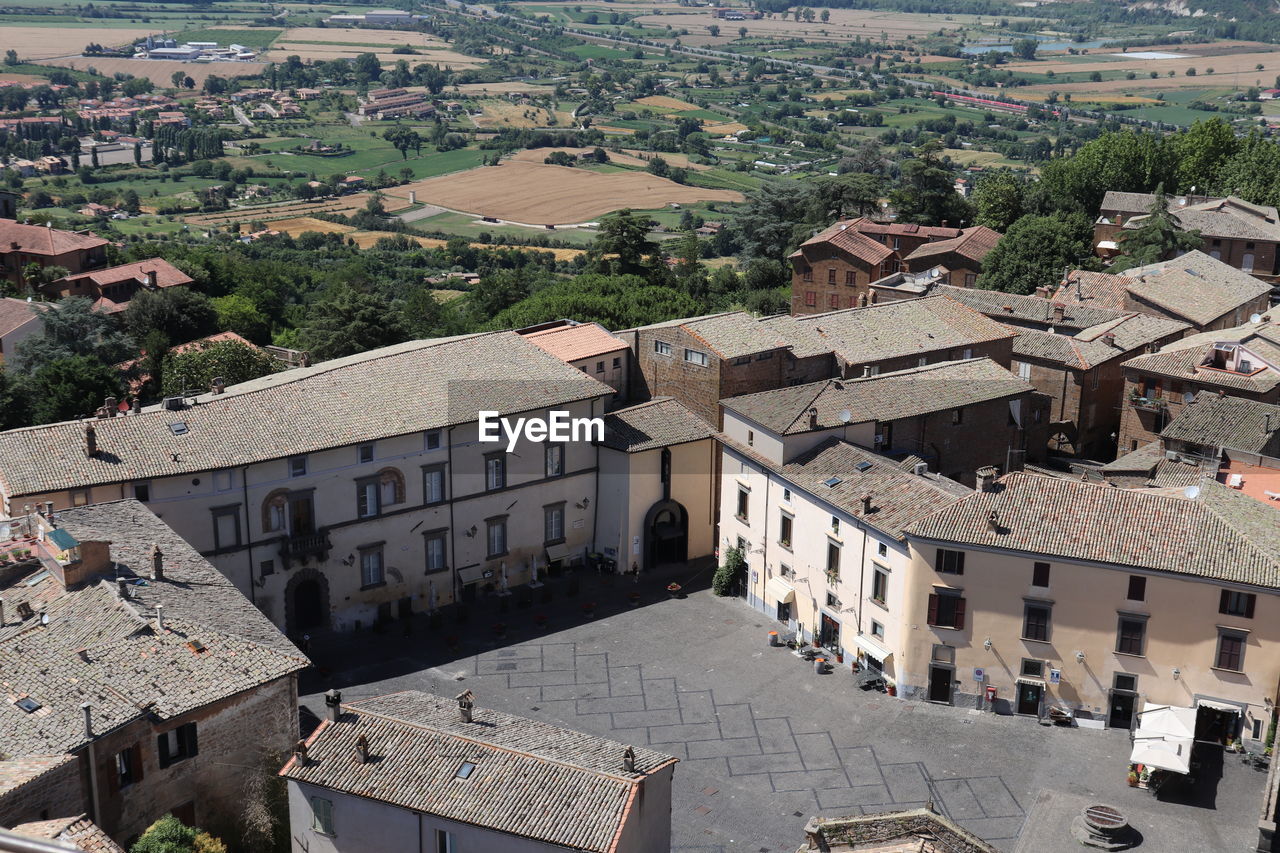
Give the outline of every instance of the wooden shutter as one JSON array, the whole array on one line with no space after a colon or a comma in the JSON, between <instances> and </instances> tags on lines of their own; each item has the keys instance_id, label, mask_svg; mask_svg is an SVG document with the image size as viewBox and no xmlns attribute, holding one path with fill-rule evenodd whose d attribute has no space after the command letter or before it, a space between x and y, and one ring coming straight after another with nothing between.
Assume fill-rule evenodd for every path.
<instances>
[{"instance_id":1,"label":"wooden shutter","mask_svg":"<svg viewBox=\"0 0 1280 853\"><path fill-rule=\"evenodd\" d=\"M140 743L135 743L130 749L130 769L133 783L141 782L144 777L143 763Z\"/></svg>"},{"instance_id":2,"label":"wooden shutter","mask_svg":"<svg viewBox=\"0 0 1280 853\"><path fill-rule=\"evenodd\" d=\"M167 768L171 762L171 758L168 748L168 740L167 733L163 733L157 736L157 744L158 764L161 769Z\"/></svg>"},{"instance_id":3,"label":"wooden shutter","mask_svg":"<svg viewBox=\"0 0 1280 853\"><path fill-rule=\"evenodd\" d=\"M957 598L955 604L955 611L954 628L958 630L964 628L965 616L965 598Z\"/></svg>"},{"instance_id":4,"label":"wooden shutter","mask_svg":"<svg viewBox=\"0 0 1280 853\"><path fill-rule=\"evenodd\" d=\"M1220 596L1220 614L1229 614L1230 594L1230 590L1222 589Z\"/></svg>"},{"instance_id":5,"label":"wooden shutter","mask_svg":"<svg viewBox=\"0 0 1280 853\"><path fill-rule=\"evenodd\" d=\"M1254 612L1256 596L1255 594L1245 594L1245 611L1244 616L1250 619L1254 617Z\"/></svg>"},{"instance_id":6,"label":"wooden shutter","mask_svg":"<svg viewBox=\"0 0 1280 853\"><path fill-rule=\"evenodd\" d=\"M107 761L108 769L106 774L107 778L107 790L110 795L115 795L120 791L118 759L116 755L109 755ZM100 766L93 769L93 772L100 772Z\"/></svg>"},{"instance_id":7,"label":"wooden shutter","mask_svg":"<svg viewBox=\"0 0 1280 853\"><path fill-rule=\"evenodd\" d=\"M197 725L193 722L182 726L179 732L180 739L183 744L185 757L195 757L198 753Z\"/></svg>"},{"instance_id":8,"label":"wooden shutter","mask_svg":"<svg viewBox=\"0 0 1280 853\"><path fill-rule=\"evenodd\" d=\"M928 601L928 610L927 623L931 625L936 625L938 616L939 598L939 594L930 594Z\"/></svg>"},{"instance_id":9,"label":"wooden shutter","mask_svg":"<svg viewBox=\"0 0 1280 853\"><path fill-rule=\"evenodd\" d=\"M956 574L960 575L964 574L966 552L957 550L955 560Z\"/></svg>"}]
</instances>

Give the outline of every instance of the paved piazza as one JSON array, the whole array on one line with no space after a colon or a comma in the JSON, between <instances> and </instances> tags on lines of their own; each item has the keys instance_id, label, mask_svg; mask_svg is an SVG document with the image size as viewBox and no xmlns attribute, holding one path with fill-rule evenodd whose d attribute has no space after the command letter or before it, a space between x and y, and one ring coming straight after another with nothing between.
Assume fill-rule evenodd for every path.
<instances>
[{"instance_id":1,"label":"paved piazza","mask_svg":"<svg viewBox=\"0 0 1280 853\"><path fill-rule=\"evenodd\" d=\"M1085 805L1104 801L1120 807L1145 837L1140 851L1251 851L1264 776L1227 755L1220 772L1209 766L1198 790L1177 802L1159 800L1126 784L1127 733L1041 727L1036 721L902 700L859 689L846 670L822 676L786 648L768 648L765 633L776 625L738 599L717 599L705 587L708 573L687 570L674 576L696 592L671 601L663 589L668 576L641 581L583 575L580 594L569 598L565 578L549 580L553 600L520 606L520 590L503 613L492 600L475 606L463 626L448 614L434 630L423 620L393 624L385 631L315 638L311 650L318 667L303 678L304 718L323 715L322 691L336 686L347 700L416 688L451 696L469 687L480 704L671 753L679 758L673 796L673 849L695 853L795 851L802 843L802 828L810 814L835 816L922 806L931 800L936 808L1005 851L1039 853L1080 850L1066 831L1072 815ZM508 625L508 638L496 641L493 625L500 621ZM598 603L592 619L583 614L583 602ZM641 592L641 606L629 608L630 592ZM547 629L536 627L539 613L548 617Z\"/></svg>"}]
</instances>

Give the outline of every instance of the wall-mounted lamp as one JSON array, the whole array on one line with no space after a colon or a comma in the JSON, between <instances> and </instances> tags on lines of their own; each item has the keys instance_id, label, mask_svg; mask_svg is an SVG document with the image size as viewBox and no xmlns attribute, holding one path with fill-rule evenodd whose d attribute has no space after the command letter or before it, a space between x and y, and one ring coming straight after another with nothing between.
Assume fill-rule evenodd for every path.
<instances>
[{"instance_id":1,"label":"wall-mounted lamp","mask_svg":"<svg viewBox=\"0 0 1280 853\"><path fill-rule=\"evenodd\" d=\"M993 643L990 637L986 637L983 642L983 646L985 650L989 651L993 648Z\"/></svg>"},{"instance_id":2,"label":"wall-mounted lamp","mask_svg":"<svg viewBox=\"0 0 1280 853\"><path fill-rule=\"evenodd\" d=\"M584 497L581 502L576 502L575 507L579 509L585 509L589 507L590 503L589 497Z\"/></svg>"},{"instance_id":3,"label":"wall-mounted lamp","mask_svg":"<svg viewBox=\"0 0 1280 853\"><path fill-rule=\"evenodd\" d=\"M1174 680L1178 680L1180 676L1180 669L1175 667L1172 671L1172 675Z\"/></svg>"},{"instance_id":4,"label":"wall-mounted lamp","mask_svg":"<svg viewBox=\"0 0 1280 853\"><path fill-rule=\"evenodd\" d=\"M1085 663L1086 655L1083 651L1076 651L1075 656L1077 663L1081 664Z\"/></svg>"},{"instance_id":5,"label":"wall-mounted lamp","mask_svg":"<svg viewBox=\"0 0 1280 853\"><path fill-rule=\"evenodd\" d=\"M1273 706L1273 700L1268 697L1264 697L1264 706L1267 711L1271 710Z\"/></svg>"},{"instance_id":6,"label":"wall-mounted lamp","mask_svg":"<svg viewBox=\"0 0 1280 853\"><path fill-rule=\"evenodd\" d=\"M468 538L472 538L476 535L478 531L477 527L474 525L468 530L464 531L464 535L468 537Z\"/></svg>"}]
</instances>

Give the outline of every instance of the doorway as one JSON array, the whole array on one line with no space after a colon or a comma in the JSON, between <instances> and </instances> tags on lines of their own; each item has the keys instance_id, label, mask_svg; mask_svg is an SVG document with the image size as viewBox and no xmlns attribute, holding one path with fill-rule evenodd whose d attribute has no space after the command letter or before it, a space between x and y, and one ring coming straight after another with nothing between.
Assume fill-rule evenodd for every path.
<instances>
[{"instance_id":1,"label":"doorway","mask_svg":"<svg viewBox=\"0 0 1280 853\"><path fill-rule=\"evenodd\" d=\"M791 603L788 601L778 601L777 606L776 615L777 621L785 624L789 622L791 618Z\"/></svg>"},{"instance_id":2,"label":"doorway","mask_svg":"<svg viewBox=\"0 0 1280 853\"><path fill-rule=\"evenodd\" d=\"M931 665L929 672L928 695L929 701L950 704L952 700L951 691L954 671L951 667L945 666Z\"/></svg>"},{"instance_id":3,"label":"doorway","mask_svg":"<svg viewBox=\"0 0 1280 853\"><path fill-rule=\"evenodd\" d=\"M289 532L291 536L300 536L315 533L313 500L311 494L307 493L294 493L289 495L289 505L290 521Z\"/></svg>"},{"instance_id":4,"label":"doorway","mask_svg":"<svg viewBox=\"0 0 1280 853\"><path fill-rule=\"evenodd\" d=\"M819 636L819 645L831 651L838 651L840 644L840 622L823 612L821 618Z\"/></svg>"},{"instance_id":5,"label":"doorway","mask_svg":"<svg viewBox=\"0 0 1280 853\"><path fill-rule=\"evenodd\" d=\"M323 591L318 580L303 580L298 583L294 590L294 606L295 630L305 630L317 627L324 623Z\"/></svg>"},{"instance_id":6,"label":"doorway","mask_svg":"<svg viewBox=\"0 0 1280 853\"><path fill-rule=\"evenodd\" d=\"M682 563L687 560L688 538L688 517L683 505L673 500L666 500L654 505L648 512L646 521L647 545L645 559L647 568L674 563Z\"/></svg>"},{"instance_id":7,"label":"doorway","mask_svg":"<svg viewBox=\"0 0 1280 853\"><path fill-rule=\"evenodd\" d=\"M1135 705L1136 694L1112 690L1110 700L1110 709L1108 719L1109 728L1131 729Z\"/></svg>"},{"instance_id":8,"label":"doorway","mask_svg":"<svg viewBox=\"0 0 1280 853\"><path fill-rule=\"evenodd\" d=\"M1043 685L1024 682L1018 682L1016 713L1024 715L1032 715L1039 716L1044 689Z\"/></svg>"}]
</instances>

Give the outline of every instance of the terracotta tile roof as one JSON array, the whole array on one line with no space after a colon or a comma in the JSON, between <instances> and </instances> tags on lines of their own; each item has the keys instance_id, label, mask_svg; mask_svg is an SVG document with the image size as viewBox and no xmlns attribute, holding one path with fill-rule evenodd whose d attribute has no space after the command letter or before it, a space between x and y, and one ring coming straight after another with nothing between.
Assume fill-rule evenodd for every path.
<instances>
[{"instance_id":1,"label":"terracotta tile roof","mask_svg":"<svg viewBox=\"0 0 1280 853\"><path fill-rule=\"evenodd\" d=\"M967 229L959 236L946 240L932 242L921 245L906 257L906 261L926 261L944 254L953 253L979 264L994 247L1003 235L985 226L976 226Z\"/></svg>"},{"instance_id":2,"label":"terracotta tile roof","mask_svg":"<svg viewBox=\"0 0 1280 853\"><path fill-rule=\"evenodd\" d=\"M130 281L145 282L147 272L155 272L156 287L162 288L192 284L193 279L166 260L159 258L153 258L142 261L95 270L63 278L61 282L91 281L99 288Z\"/></svg>"},{"instance_id":3,"label":"terracotta tile roof","mask_svg":"<svg viewBox=\"0 0 1280 853\"><path fill-rule=\"evenodd\" d=\"M524 337L558 358L567 363L617 352L628 348L628 343L614 336L596 322L584 324L567 325L534 332L522 333Z\"/></svg>"},{"instance_id":4,"label":"terracotta tile roof","mask_svg":"<svg viewBox=\"0 0 1280 853\"><path fill-rule=\"evenodd\" d=\"M851 221L850 225L862 234L869 235L873 234L882 235L924 237L930 240L944 240L959 236L964 232L960 228L941 226L929 226L912 223L895 222L891 223L878 223L864 217Z\"/></svg>"},{"instance_id":5,"label":"terracotta tile roof","mask_svg":"<svg viewBox=\"0 0 1280 853\"><path fill-rule=\"evenodd\" d=\"M733 397L721 401L722 406L777 434L790 435L835 428L847 423L885 422L1033 392L1030 384L1014 376L988 357L937 364L857 379L841 380L834 379ZM816 426L811 423L810 408L817 409ZM851 418L846 422L840 416L847 411Z\"/></svg>"},{"instance_id":6,"label":"terracotta tile roof","mask_svg":"<svg viewBox=\"0 0 1280 853\"><path fill-rule=\"evenodd\" d=\"M758 318L745 312L732 312L684 321L681 325L708 346L718 357L730 359L786 347L788 342Z\"/></svg>"},{"instance_id":7,"label":"terracotta tile roof","mask_svg":"<svg viewBox=\"0 0 1280 853\"><path fill-rule=\"evenodd\" d=\"M344 704L342 717L335 723L325 720L309 740L305 767L292 758L279 773L286 778L572 850L610 852L629 816L639 782L678 760L643 747L635 747L635 771L622 769L625 744L476 706L471 724L461 721L456 702L415 690ZM357 738L366 737L372 762L355 761ZM475 765L467 779L457 775L464 762Z\"/></svg>"},{"instance_id":8,"label":"terracotta tile roof","mask_svg":"<svg viewBox=\"0 0 1280 853\"><path fill-rule=\"evenodd\" d=\"M9 334L27 323L37 319L37 314L52 307L51 303L29 302L23 299L19 299L7 297L0 299L0 336Z\"/></svg>"},{"instance_id":9,"label":"terracotta tile roof","mask_svg":"<svg viewBox=\"0 0 1280 853\"><path fill-rule=\"evenodd\" d=\"M108 241L89 232L78 233L40 226L22 224L12 220L0 220L0 255L12 252L51 256L56 256L75 251L82 251L106 246Z\"/></svg>"},{"instance_id":10,"label":"terracotta tile roof","mask_svg":"<svg viewBox=\"0 0 1280 853\"><path fill-rule=\"evenodd\" d=\"M1162 439L1271 455L1280 455L1280 405L1268 404L1232 396L1221 396L1211 393L1201 392L1192 403L1185 405L1176 417L1159 433Z\"/></svg>"},{"instance_id":11,"label":"terracotta tile roof","mask_svg":"<svg viewBox=\"0 0 1280 853\"><path fill-rule=\"evenodd\" d=\"M93 421L100 453L92 459L84 454L83 424L74 421L0 432L0 480L10 497L227 468L433 429L475 420L478 410L516 412L614 393L613 389L563 362L514 332L494 332L401 344L319 364L275 373L229 388L220 396L202 395L197 404L176 412L152 406L139 414ZM186 423L186 433L176 436L169 424Z\"/></svg>"},{"instance_id":12,"label":"terracotta tile roof","mask_svg":"<svg viewBox=\"0 0 1280 853\"><path fill-rule=\"evenodd\" d=\"M1280 325L1265 317L1261 322L1247 324L1231 329L1217 330L1189 336L1165 345L1160 351L1131 359L1123 364L1125 368L1179 380L1189 380L1236 390L1264 394L1280 385ZM1252 374L1241 374L1202 366L1212 354L1215 343L1236 343L1263 360Z\"/></svg>"},{"instance_id":13,"label":"terracotta tile roof","mask_svg":"<svg viewBox=\"0 0 1280 853\"><path fill-rule=\"evenodd\" d=\"M95 732L103 733L146 712L166 720L299 671L309 662L229 581L165 524L136 501L119 501L59 512L58 527L80 542L110 541L111 561L106 572L71 588L65 587L43 566L22 571L11 566L0 586L6 605L6 624L0 628L0 694L29 695L43 707L30 714L7 702L0 703L0 745L18 755L46 755L74 750L86 741L80 703L91 702ZM157 543L163 552L164 579L151 578L150 548ZM48 615L47 625L37 616L13 619L23 605ZM156 605L163 605L165 631L157 631L154 618ZM119 598L117 579L125 578L129 600Z\"/></svg>"},{"instance_id":14,"label":"terracotta tile roof","mask_svg":"<svg viewBox=\"0 0 1280 853\"><path fill-rule=\"evenodd\" d=\"M1136 313L1130 313L1114 320L1097 324L1072 335L1029 329L1019 329L1013 344L1014 357L1035 358L1058 362L1073 370L1087 370L1109 361L1123 357L1152 343L1182 332L1189 328L1186 324L1169 319Z\"/></svg>"},{"instance_id":15,"label":"terracotta tile roof","mask_svg":"<svg viewBox=\"0 0 1280 853\"><path fill-rule=\"evenodd\" d=\"M942 296L920 298L793 318L791 323L826 342L827 351L832 351L848 364L872 363L901 357L957 348L1013 337L1016 333L1007 327L956 301Z\"/></svg>"},{"instance_id":16,"label":"terracotta tile roof","mask_svg":"<svg viewBox=\"0 0 1280 853\"><path fill-rule=\"evenodd\" d=\"M987 548L995 548L1125 567L1129 566L1280 590L1280 511L1206 479L1201 481L1197 498L1177 497L1148 490L1133 490L1023 473L1011 473L999 479L995 491L978 492L907 529L908 537ZM991 512L997 513L995 528L990 521Z\"/></svg>"},{"instance_id":17,"label":"terracotta tile roof","mask_svg":"<svg viewBox=\"0 0 1280 853\"><path fill-rule=\"evenodd\" d=\"M88 819L85 814L74 817L55 819L24 824L13 827L13 832L30 837L60 841L83 853L125 853L125 849L118 845L99 827Z\"/></svg>"},{"instance_id":18,"label":"terracotta tile roof","mask_svg":"<svg viewBox=\"0 0 1280 853\"><path fill-rule=\"evenodd\" d=\"M669 397L659 397L647 402L612 412L605 417L605 432L604 445L617 450L633 453L706 439L715 435L715 431L704 421L679 402Z\"/></svg>"},{"instance_id":19,"label":"terracotta tile roof","mask_svg":"<svg viewBox=\"0 0 1280 853\"><path fill-rule=\"evenodd\" d=\"M1066 284L1061 285L1052 298L1053 302L1067 306L1069 310L1071 306L1091 307L1101 309L1124 310L1127 303L1129 282L1124 276L1092 271L1075 270L1068 273Z\"/></svg>"},{"instance_id":20,"label":"terracotta tile roof","mask_svg":"<svg viewBox=\"0 0 1280 853\"><path fill-rule=\"evenodd\" d=\"M1198 251L1192 251L1172 260L1124 271L1128 292L1133 296L1198 325L1207 325L1242 306L1254 302L1271 291L1271 285Z\"/></svg>"},{"instance_id":21,"label":"terracotta tile roof","mask_svg":"<svg viewBox=\"0 0 1280 853\"><path fill-rule=\"evenodd\" d=\"M859 232L856 226L860 220L837 222L805 241L796 252L791 255L792 258L803 257L805 248L825 244L854 257L869 265L877 265L893 254L893 250L882 243Z\"/></svg>"},{"instance_id":22,"label":"terracotta tile roof","mask_svg":"<svg viewBox=\"0 0 1280 853\"><path fill-rule=\"evenodd\" d=\"M0 798L43 776L50 771L67 763L77 760L75 756L64 753L45 755L26 755L19 757L8 757L5 752L0 751Z\"/></svg>"},{"instance_id":23,"label":"terracotta tile roof","mask_svg":"<svg viewBox=\"0 0 1280 853\"><path fill-rule=\"evenodd\" d=\"M931 293L948 297L1001 322L1042 324L1063 331L1079 331L1097 324L1132 316L1134 311L1114 310L1093 304L1083 305L1076 302L1061 302L1031 295L1008 294L1000 291L940 285L932 289ZM1062 320L1057 320L1055 305L1061 305L1063 312Z\"/></svg>"}]
</instances>

